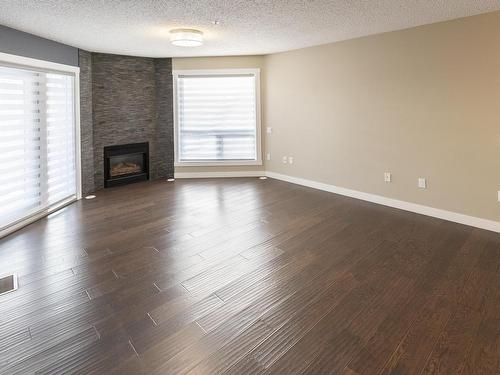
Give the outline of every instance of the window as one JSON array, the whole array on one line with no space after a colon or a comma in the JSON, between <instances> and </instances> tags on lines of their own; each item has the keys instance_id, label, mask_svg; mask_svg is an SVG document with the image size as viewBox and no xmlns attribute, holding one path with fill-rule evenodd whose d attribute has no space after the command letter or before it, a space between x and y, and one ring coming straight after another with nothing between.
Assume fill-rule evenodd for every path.
<instances>
[{"instance_id":1,"label":"window","mask_svg":"<svg viewBox=\"0 0 500 375\"><path fill-rule=\"evenodd\" d=\"M261 164L260 143L259 69L235 69L233 70L183 71L174 71L175 97L176 151L176 165L244 165Z\"/></svg>"},{"instance_id":2,"label":"window","mask_svg":"<svg viewBox=\"0 0 500 375\"><path fill-rule=\"evenodd\" d=\"M75 106L75 75L71 74L38 70L8 64L0 62L0 231L41 212L47 212L53 207L68 199L75 199L77 194Z\"/></svg>"}]
</instances>

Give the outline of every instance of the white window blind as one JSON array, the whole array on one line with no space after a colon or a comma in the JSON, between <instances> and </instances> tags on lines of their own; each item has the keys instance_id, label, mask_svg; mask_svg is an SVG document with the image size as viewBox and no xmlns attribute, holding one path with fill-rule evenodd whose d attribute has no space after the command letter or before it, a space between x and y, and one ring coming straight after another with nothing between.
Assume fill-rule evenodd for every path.
<instances>
[{"instance_id":1,"label":"white window blind","mask_svg":"<svg viewBox=\"0 0 500 375\"><path fill-rule=\"evenodd\" d=\"M70 75L51 73L5 66L0 66L0 229L7 227L15 222L26 218L68 198L76 195L74 86L74 77Z\"/></svg>"},{"instance_id":2,"label":"white window blind","mask_svg":"<svg viewBox=\"0 0 500 375\"><path fill-rule=\"evenodd\" d=\"M178 136L177 141L178 162L213 162L258 161L258 133L257 125L258 105L255 73L245 74L229 74L177 74L176 79L176 93L177 111L176 116Z\"/></svg>"}]
</instances>

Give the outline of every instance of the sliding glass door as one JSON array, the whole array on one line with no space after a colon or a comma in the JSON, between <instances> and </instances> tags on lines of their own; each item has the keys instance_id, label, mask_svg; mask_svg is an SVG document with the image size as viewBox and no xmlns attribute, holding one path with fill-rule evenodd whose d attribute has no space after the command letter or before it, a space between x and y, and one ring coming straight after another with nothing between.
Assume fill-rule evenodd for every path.
<instances>
[{"instance_id":1,"label":"sliding glass door","mask_svg":"<svg viewBox=\"0 0 500 375\"><path fill-rule=\"evenodd\" d=\"M13 225L42 212L47 212L53 206L76 197L77 190L76 179L75 114L75 76L71 74L52 72L5 65L0 62L0 232Z\"/></svg>"}]
</instances>

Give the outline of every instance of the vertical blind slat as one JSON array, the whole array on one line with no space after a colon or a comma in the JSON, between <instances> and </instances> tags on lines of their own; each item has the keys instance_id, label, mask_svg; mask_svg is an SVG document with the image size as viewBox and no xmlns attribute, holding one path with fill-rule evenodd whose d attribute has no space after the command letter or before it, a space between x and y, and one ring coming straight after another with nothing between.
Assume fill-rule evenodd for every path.
<instances>
[{"instance_id":1,"label":"vertical blind slat","mask_svg":"<svg viewBox=\"0 0 500 375\"><path fill-rule=\"evenodd\" d=\"M74 77L65 74L47 73L21 68L0 66L0 156L0 191L6 202L0 206L0 230L18 220L28 217L36 212L49 207L57 201L76 194L75 158Z\"/></svg>"}]
</instances>

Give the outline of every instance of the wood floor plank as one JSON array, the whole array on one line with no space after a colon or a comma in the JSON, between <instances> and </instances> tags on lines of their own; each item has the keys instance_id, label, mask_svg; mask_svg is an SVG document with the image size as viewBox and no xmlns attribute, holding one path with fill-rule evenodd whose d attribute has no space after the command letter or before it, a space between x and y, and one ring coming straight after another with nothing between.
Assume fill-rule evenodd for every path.
<instances>
[{"instance_id":1,"label":"wood floor plank","mask_svg":"<svg viewBox=\"0 0 500 375\"><path fill-rule=\"evenodd\" d=\"M470 351L468 357L464 359L464 365L463 374L492 374L500 372L500 305L498 302L500 299L500 273L497 272L494 280L488 287L485 297L485 301L481 315L481 322Z\"/></svg>"},{"instance_id":2,"label":"wood floor plank","mask_svg":"<svg viewBox=\"0 0 500 375\"><path fill-rule=\"evenodd\" d=\"M0 273L18 272L19 290L0 296L0 374L109 374L118 375L185 374L335 374L354 375L383 373L412 374L444 373L457 374L497 374L500 369L500 235L416 214L271 179L237 178L145 182L99 191L95 200L81 200L0 240Z\"/></svg>"},{"instance_id":3,"label":"wood floor plank","mask_svg":"<svg viewBox=\"0 0 500 375\"><path fill-rule=\"evenodd\" d=\"M337 306L302 336L298 336L298 340L293 347L280 350L273 360L267 363L267 368L270 373L300 373L304 371L321 355L323 350L330 349L329 354L337 356L337 350L343 350L341 346L336 345L332 348L329 344L341 335L345 334L348 327L359 319L363 319L359 315L378 302L392 279L384 271L386 264L391 258L391 250L394 246L387 247L383 245L379 245L376 254L385 255L380 257L372 265L370 273L366 275L356 288L347 295L344 302ZM363 258L358 263L366 263ZM377 280L376 285L373 280Z\"/></svg>"},{"instance_id":4,"label":"wood floor plank","mask_svg":"<svg viewBox=\"0 0 500 375\"><path fill-rule=\"evenodd\" d=\"M366 343L349 362L346 367L359 373L370 371L377 373L381 372L393 355L418 317L421 316L421 310L429 297L429 288L435 296L440 294L429 286L438 286L435 290L441 290L439 286L448 284L449 280L447 271L467 239L467 232L463 233L450 233L448 239L445 235L438 244L441 250L432 254L420 273L416 281L416 290L405 298L402 304L396 306L394 310L389 310L387 316L380 324L372 335L368 337ZM437 268L441 272L436 272Z\"/></svg>"},{"instance_id":5,"label":"wood floor plank","mask_svg":"<svg viewBox=\"0 0 500 375\"><path fill-rule=\"evenodd\" d=\"M461 374L464 368L463 358L467 357L471 349L474 335L478 330L481 319L481 315L474 310L460 304L445 328L432 352L422 373L423 374L432 374L436 373L449 374Z\"/></svg>"},{"instance_id":6,"label":"wood floor plank","mask_svg":"<svg viewBox=\"0 0 500 375\"><path fill-rule=\"evenodd\" d=\"M141 365L141 369L146 372L155 370L163 365L168 360L186 348L194 344L206 334L196 323L189 323L183 328L172 335L163 338L148 349L144 351L137 348ZM134 341L131 342L135 345L135 344Z\"/></svg>"},{"instance_id":7,"label":"wood floor plank","mask_svg":"<svg viewBox=\"0 0 500 375\"><path fill-rule=\"evenodd\" d=\"M262 317L265 321L274 328L273 333L267 338L249 354L252 358L256 360L261 367L268 368L290 349L321 320L325 316L332 310L342 302L342 301L357 284L351 275L345 275L345 279L336 280L332 285L321 289L325 291L311 299L310 292L300 293L304 301L292 298L284 303L279 314L275 313L271 315ZM232 371L237 370L233 366Z\"/></svg>"},{"instance_id":8,"label":"wood floor plank","mask_svg":"<svg viewBox=\"0 0 500 375\"><path fill-rule=\"evenodd\" d=\"M1 353L22 343L30 339L31 337L30 332L28 327L22 328L17 331L11 333L3 332L2 334L2 338L0 341L0 353Z\"/></svg>"},{"instance_id":9,"label":"wood floor plank","mask_svg":"<svg viewBox=\"0 0 500 375\"><path fill-rule=\"evenodd\" d=\"M24 374L33 373L42 369L46 366L59 361L63 360L77 351L83 346L88 346L97 342L98 338L93 328L89 328L81 332L61 340L38 340L32 346L28 347L20 348L21 346L15 347L13 352L9 353L9 357L4 360L0 361L0 372L8 374Z\"/></svg>"}]
</instances>

